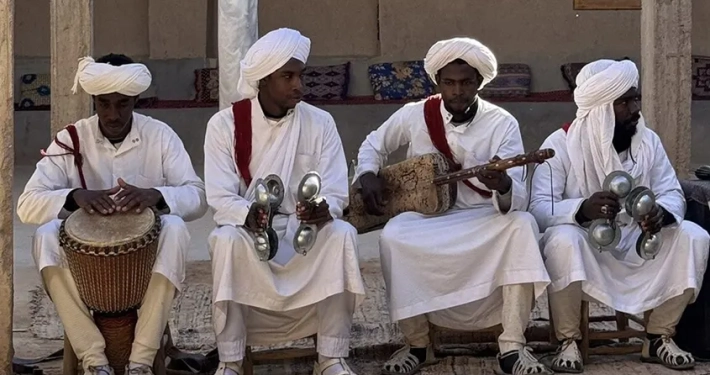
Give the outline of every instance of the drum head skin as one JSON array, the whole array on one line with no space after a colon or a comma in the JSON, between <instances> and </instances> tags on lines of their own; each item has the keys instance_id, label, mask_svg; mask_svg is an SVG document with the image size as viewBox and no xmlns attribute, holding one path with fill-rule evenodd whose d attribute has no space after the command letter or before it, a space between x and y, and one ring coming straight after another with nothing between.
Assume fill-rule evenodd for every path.
<instances>
[{"instance_id":1,"label":"drum head skin","mask_svg":"<svg viewBox=\"0 0 710 375\"><path fill-rule=\"evenodd\" d=\"M99 247L104 246L115 246L131 242L144 236L152 229L156 219L155 213L150 209L145 209L139 214L133 211L127 212L115 213L111 215L90 214L81 208L71 214L65 221L65 230L68 236L74 240L86 245Z\"/></svg>"}]
</instances>

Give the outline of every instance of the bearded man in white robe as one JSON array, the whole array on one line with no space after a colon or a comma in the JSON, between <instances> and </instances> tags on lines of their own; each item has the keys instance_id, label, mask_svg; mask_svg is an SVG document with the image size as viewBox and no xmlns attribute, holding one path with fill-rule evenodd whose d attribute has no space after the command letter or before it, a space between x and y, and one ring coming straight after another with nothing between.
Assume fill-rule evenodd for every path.
<instances>
[{"instance_id":1,"label":"bearded man in white robe","mask_svg":"<svg viewBox=\"0 0 710 375\"><path fill-rule=\"evenodd\" d=\"M82 209L94 215L111 215L154 208L161 214L162 229L158 241L158 251L151 278L139 312L127 373L134 374L152 374L152 366L169 318L173 298L184 280L186 255L190 238L185 222L200 218L207 211L204 184L194 171L190 158L177 134L164 122L133 112L138 96L150 86L151 74L144 65L135 63L125 55L107 55L95 61L89 57L80 60L76 81L93 99L97 115L79 121L59 132L38 163L19 200L17 212L22 223L39 224L33 240L33 255L47 292L53 302L77 357L82 362L85 374L108 375L114 373L105 354L105 340L92 319L91 313L82 301L58 237L61 222L73 212Z\"/></svg>"},{"instance_id":2,"label":"bearded man in white robe","mask_svg":"<svg viewBox=\"0 0 710 375\"><path fill-rule=\"evenodd\" d=\"M217 374L241 375L246 345L268 345L299 339L317 334L318 359L313 373L317 375L354 375L344 360L348 355L351 325L355 308L364 298L364 286L359 269L355 228L340 219L348 202L348 172L343 149L333 118L328 113L301 101L301 77L310 49L310 40L294 30L283 28L268 33L251 46L242 62L238 87L242 100L216 114L208 123L205 142L205 178L208 203L213 210L217 227L209 237L213 276L213 321L220 361ZM264 210L254 203L257 181L271 174L279 176L284 186L284 198L274 217L272 226L278 237L278 250L273 260L261 261L255 249L255 234L263 233L268 221ZM300 180L310 171L316 171L322 179L321 200L315 203L299 202L297 193ZM293 244L294 234L301 222L319 226L318 235L313 247L305 256L295 252Z\"/></svg>"},{"instance_id":3,"label":"bearded man in white robe","mask_svg":"<svg viewBox=\"0 0 710 375\"><path fill-rule=\"evenodd\" d=\"M557 337L562 343L560 351L553 361L553 369L557 372L583 372L583 365L576 341L582 338L579 326L582 299L600 302L623 313L640 314L651 310L641 360L662 364L673 369L691 368L695 364L692 355L679 349L671 338L686 306L695 300L701 287L706 265L710 240L708 233L695 224L684 220L685 202L681 187L657 134L646 127L638 102L638 70L632 61L600 60L587 65L580 71L574 96L578 109L574 122L553 133L541 147L555 149L556 156L549 160L550 168L544 165L538 167L533 176L531 209L544 233L541 243L547 268L553 280L549 288L552 315ZM651 213L638 223L625 211L619 197L602 189L605 177L615 171L625 171L633 177L635 185L649 187L656 196L656 204ZM587 229L592 221L597 219L615 220L621 229L621 241L615 248L605 251L596 250L588 240ZM645 261L636 251L636 241L643 232L660 234L663 242L655 259Z\"/></svg>"},{"instance_id":4,"label":"bearded man in white robe","mask_svg":"<svg viewBox=\"0 0 710 375\"><path fill-rule=\"evenodd\" d=\"M535 299L543 292L549 281L540 253L537 238L538 228L533 217L524 211L527 200L522 168L512 168L509 172L485 171L467 181L457 183L458 194L455 207L447 213L429 216L408 211L391 219L383 229L380 239L381 262L387 289L391 318L398 321L407 345L395 353L383 367L382 374L413 374L435 361L429 337L429 324L460 330L480 330L502 323L503 331L498 340L500 351L498 359L502 371L507 374L551 373L527 350L524 334ZM437 42L425 57L425 69L442 93L422 101L406 105L391 116L380 128L368 135L360 147L356 174L369 214L381 214L383 183L377 175L388 154L407 144L409 158L439 151L466 169L495 159L512 157L524 152L518 121L507 111L478 97L478 91L496 77L497 63L492 52L478 41L465 37Z\"/></svg>"}]
</instances>

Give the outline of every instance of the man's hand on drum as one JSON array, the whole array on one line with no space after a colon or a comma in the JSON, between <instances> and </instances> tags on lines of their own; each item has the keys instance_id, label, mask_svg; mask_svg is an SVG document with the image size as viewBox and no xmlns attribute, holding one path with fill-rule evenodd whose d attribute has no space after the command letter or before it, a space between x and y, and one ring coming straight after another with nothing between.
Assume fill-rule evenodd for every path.
<instances>
[{"instance_id":1,"label":"man's hand on drum","mask_svg":"<svg viewBox=\"0 0 710 375\"><path fill-rule=\"evenodd\" d=\"M369 172L362 175L359 179L361 187L363 201L365 205L366 212L371 215L379 216L384 215L383 209L385 205L383 193L384 189L384 185L382 179L372 172Z\"/></svg>"},{"instance_id":2,"label":"man's hand on drum","mask_svg":"<svg viewBox=\"0 0 710 375\"><path fill-rule=\"evenodd\" d=\"M476 176L480 182L484 184L488 189L497 191L501 194L507 194L510 190L512 186L512 180L508 174L504 171L491 170L483 169ZM496 155L489 162L495 162L502 159Z\"/></svg>"},{"instance_id":3,"label":"man's hand on drum","mask_svg":"<svg viewBox=\"0 0 710 375\"><path fill-rule=\"evenodd\" d=\"M155 189L145 189L136 187L127 183L121 178L118 179L118 184L121 189L114 199L116 202L116 210L118 211L125 212L134 209L139 213L145 209L151 207L155 207L160 201L163 198L161 193Z\"/></svg>"},{"instance_id":4,"label":"man's hand on drum","mask_svg":"<svg viewBox=\"0 0 710 375\"><path fill-rule=\"evenodd\" d=\"M324 199L316 202L298 202L296 211L298 220L306 224L310 224L321 225L333 220L329 210L329 205Z\"/></svg>"},{"instance_id":5,"label":"man's hand on drum","mask_svg":"<svg viewBox=\"0 0 710 375\"><path fill-rule=\"evenodd\" d=\"M112 214L116 209L116 205L111 196L119 192L120 190L120 186L115 187L107 190L87 190L83 189L75 190L72 194L72 198L78 207L85 210L90 214L98 212L104 215Z\"/></svg>"},{"instance_id":6,"label":"man's hand on drum","mask_svg":"<svg viewBox=\"0 0 710 375\"><path fill-rule=\"evenodd\" d=\"M264 231L268 224L268 216L263 208L255 204L251 205L251 206L246 218L244 225L246 228L254 232L260 233Z\"/></svg>"}]
</instances>

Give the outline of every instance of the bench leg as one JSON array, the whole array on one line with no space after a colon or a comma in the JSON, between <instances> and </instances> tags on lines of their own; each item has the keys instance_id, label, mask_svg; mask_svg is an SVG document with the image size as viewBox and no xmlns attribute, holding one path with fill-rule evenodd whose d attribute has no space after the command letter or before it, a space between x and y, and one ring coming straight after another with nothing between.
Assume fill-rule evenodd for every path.
<instances>
[{"instance_id":1,"label":"bench leg","mask_svg":"<svg viewBox=\"0 0 710 375\"><path fill-rule=\"evenodd\" d=\"M243 364L244 375L253 375L253 361L252 357L251 348L252 347L248 346L246 348Z\"/></svg>"},{"instance_id":2,"label":"bench leg","mask_svg":"<svg viewBox=\"0 0 710 375\"><path fill-rule=\"evenodd\" d=\"M623 313L617 311L616 314L616 320L617 330L620 331L626 331L629 327L629 319L627 315ZM619 341L621 343L625 343L629 342L629 339L625 338L620 338Z\"/></svg>"}]
</instances>

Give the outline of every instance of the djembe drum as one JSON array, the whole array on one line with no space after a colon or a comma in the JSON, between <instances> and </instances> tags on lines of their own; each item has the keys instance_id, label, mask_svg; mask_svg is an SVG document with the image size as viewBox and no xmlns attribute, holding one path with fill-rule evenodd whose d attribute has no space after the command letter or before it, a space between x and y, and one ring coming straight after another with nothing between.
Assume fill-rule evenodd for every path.
<instances>
[{"instance_id":1,"label":"djembe drum","mask_svg":"<svg viewBox=\"0 0 710 375\"><path fill-rule=\"evenodd\" d=\"M132 211L105 216L94 214L89 214L84 210L76 210L60 225L59 240L66 254L70 270L73 276L82 300L93 313L94 320L106 343L105 353L110 364L117 374L123 374L129 359L137 317L137 311L141 304L149 283L156 257L161 224L158 214L153 210L148 209L139 214Z\"/></svg>"}]
</instances>

